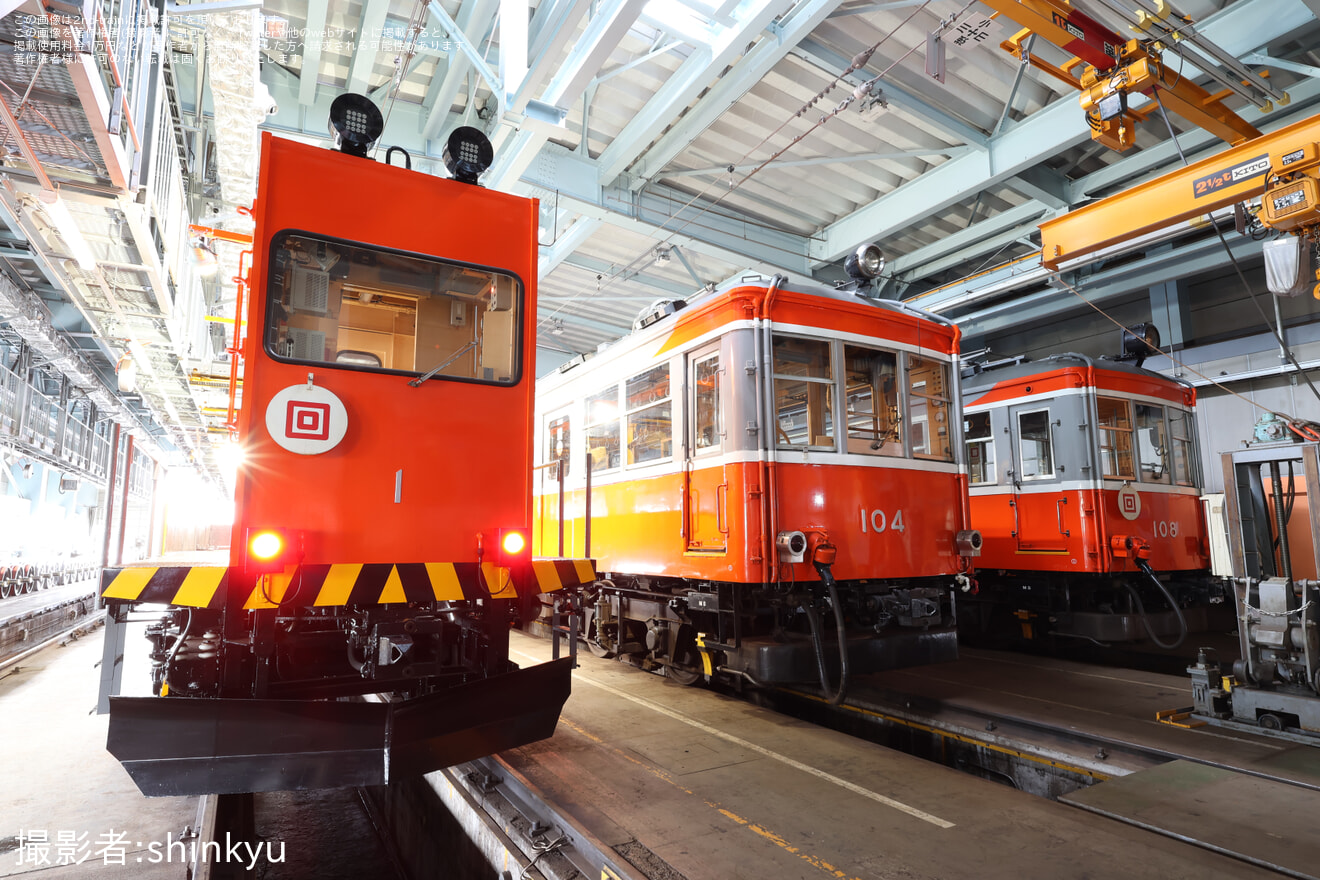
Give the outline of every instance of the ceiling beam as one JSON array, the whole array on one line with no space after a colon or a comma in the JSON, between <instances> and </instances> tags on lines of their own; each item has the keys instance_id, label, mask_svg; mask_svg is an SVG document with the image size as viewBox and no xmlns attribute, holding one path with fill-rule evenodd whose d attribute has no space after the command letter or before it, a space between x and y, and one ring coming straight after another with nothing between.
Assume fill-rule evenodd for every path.
<instances>
[{"instance_id":1,"label":"ceiling beam","mask_svg":"<svg viewBox=\"0 0 1320 880\"><path fill-rule=\"evenodd\" d=\"M891 79L883 79L876 85L891 105L905 110L922 119L930 125L942 130L953 140L984 150L989 140L988 135L972 125L937 106L915 91ZM839 75L850 67L852 61L809 38L800 42L790 53L828 73ZM845 85L852 87L871 80L872 76L864 70L844 76Z\"/></svg>"},{"instance_id":2,"label":"ceiling beam","mask_svg":"<svg viewBox=\"0 0 1320 880\"><path fill-rule=\"evenodd\" d=\"M890 274L918 277L922 274L928 274L927 265L956 253L961 261L975 258L978 243L1009 230L1020 235L1022 224L1035 220L1049 210L1044 204L1032 201L995 215L986 220L947 236L889 262L887 269Z\"/></svg>"},{"instance_id":3,"label":"ceiling beam","mask_svg":"<svg viewBox=\"0 0 1320 880\"><path fill-rule=\"evenodd\" d=\"M315 99L328 12L328 0L308 0L306 34L299 80L298 100L299 106L311 106Z\"/></svg>"},{"instance_id":4,"label":"ceiling beam","mask_svg":"<svg viewBox=\"0 0 1320 880\"><path fill-rule=\"evenodd\" d=\"M551 107L564 108L579 99L583 91L633 25L647 0L605 0L592 17L573 51L551 80L540 100ZM555 127L514 113L507 121L518 130L498 147L496 161L486 176L487 185L501 190L512 186L535 159Z\"/></svg>"},{"instance_id":5,"label":"ceiling beam","mask_svg":"<svg viewBox=\"0 0 1320 880\"><path fill-rule=\"evenodd\" d=\"M1091 133L1073 95L1060 99L991 139L985 152L972 153L952 159L827 227L823 238L814 242L812 255L819 264L836 260L863 241L884 239L959 201L963 201L1065 150L1088 140ZM1200 33L1232 54L1240 56L1316 20L1300 0L1244 0L1201 22ZM1134 107L1149 102L1143 94L1129 97ZM1183 74L1194 78L1201 73L1188 64Z\"/></svg>"},{"instance_id":6,"label":"ceiling beam","mask_svg":"<svg viewBox=\"0 0 1320 880\"><path fill-rule=\"evenodd\" d=\"M631 133L626 129L619 138L630 138L613 156L618 139L602 154L602 179L606 184L631 165L635 188L660 175L664 168L733 105L764 78L790 51L792 47L808 35L839 6L840 0L806 0L792 10L789 17L776 25L774 37L764 37L710 88L695 107L683 112L691 98L684 90L652 113L652 104L648 102L646 116L663 125L671 118L667 113L680 98L686 98L685 104L676 108L676 113L683 113L682 118L649 149L644 148L649 139L639 147L635 146L645 134L645 127ZM703 88L715 71L709 69L720 60L711 56L711 50L703 50L706 56L706 69L700 83ZM694 53L675 76L698 76L696 72L684 73L697 57ZM645 149L643 154L636 158L626 155L628 149ZM745 40L733 46L738 49Z\"/></svg>"},{"instance_id":7,"label":"ceiling beam","mask_svg":"<svg viewBox=\"0 0 1320 880\"><path fill-rule=\"evenodd\" d=\"M423 137L427 140L435 139L448 119L454 100L473 67L466 53L456 52L449 55L444 76L433 81L431 93L427 96L426 115L420 130ZM462 41L471 46L480 46L493 24L499 5L499 0L465 0L460 7L454 28L445 28L453 40Z\"/></svg>"},{"instance_id":8,"label":"ceiling beam","mask_svg":"<svg viewBox=\"0 0 1320 880\"><path fill-rule=\"evenodd\" d=\"M557 236L553 244L540 248L538 271L539 278L544 278L588 240L603 225L600 220L588 217L580 217L562 234Z\"/></svg>"}]
</instances>

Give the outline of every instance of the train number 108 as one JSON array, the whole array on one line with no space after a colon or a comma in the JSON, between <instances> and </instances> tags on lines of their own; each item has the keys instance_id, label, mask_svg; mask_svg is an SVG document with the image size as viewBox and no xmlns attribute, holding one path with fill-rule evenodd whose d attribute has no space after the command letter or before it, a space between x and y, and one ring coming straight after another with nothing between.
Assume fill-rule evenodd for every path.
<instances>
[{"instance_id":1,"label":"train number 108","mask_svg":"<svg viewBox=\"0 0 1320 880\"><path fill-rule=\"evenodd\" d=\"M896 509L891 518L887 517L884 511L879 509L867 511L864 507L861 511L861 528L864 535L868 530L878 533L883 533L887 529L899 532L905 531L902 509Z\"/></svg>"}]
</instances>

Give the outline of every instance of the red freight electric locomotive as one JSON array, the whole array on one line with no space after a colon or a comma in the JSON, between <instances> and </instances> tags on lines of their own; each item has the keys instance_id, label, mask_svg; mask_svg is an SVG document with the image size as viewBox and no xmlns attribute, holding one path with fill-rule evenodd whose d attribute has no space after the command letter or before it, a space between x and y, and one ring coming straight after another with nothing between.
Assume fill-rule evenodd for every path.
<instances>
[{"instance_id":1,"label":"red freight electric locomotive","mask_svg":"<svg viewBox=\"0 0 1320 880\"><path fill-rule=\"evenodd\" d=\"M1194 416L1195 390L1188 384L1125 362L1064 353L1036 362L1019 359L975 367L963 379L964 424L969 468L972 521L985 537L978 569L979 591L961 604L960 628L968 636L1010 633L1019 640L1078 639L1106 645L1149 641L1164 648L1176 647L1187 633L1232 623L1222 584L1208 575L1209 547L1201 500L1202 486Z\"/></svg>"},{"instance_id":2,"label":"red freight electric locomotive","mask_svg":"<svg viewBox=\"0 0 1320 880\"><path fill-rule=\"evenodd\" d=\"M586 593L584 637L595 653L625 657L685 683L716 677L756 685L819 681L836 702L843 697L849 673L956 658L952 590L966 579L978 539L968 528L958 392L957 327L930 315L848 289L788 285L780 278L752 278L682 302L665 302L638 319L636 332L586 361L542 379L538 388L538 454L542 463L535 510L538 545L552 552L562 545L595 558L604 577Z\"/></svg>"},{"instance_id":3,"label":"red freight electric locomotive","mask_svg":"<svg viewBox=\"0 0 1320 880\"><path fill-rule=\"evenodd\" d=\"M458 129L445 156L454 179L433 177L366 158L382 127L380 113L364 97L343 95L332 107L339 152L263 135L240 431L245 459L238 478L231 554L228 567L145 567L105 571L102 594L116 622L149 602L169 606L147 631L153 643L155 697L111 697L109 746L145 793L156 795L312 788L381 783L550 736L570 687L568 658L520 670L508 658L508 632L521 598L594 578L588 562L529 560L537 203L475 185L492 156L489 143L474 129ZM336 699L367 694L388 695L377 702Z\"/></svg>"}]
</instances>

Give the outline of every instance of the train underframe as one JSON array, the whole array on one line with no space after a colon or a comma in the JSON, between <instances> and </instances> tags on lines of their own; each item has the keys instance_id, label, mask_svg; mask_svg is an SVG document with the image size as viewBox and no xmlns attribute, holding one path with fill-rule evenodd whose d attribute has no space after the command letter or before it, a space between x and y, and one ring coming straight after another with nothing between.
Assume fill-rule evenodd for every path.
<instances>
[{"instance_id":1,"label":"train underframe","mask_svg":"<svg viewBox=\"0 0 1320 880\"><path fill-rule=\"evenodd\" d=\"M173 607L145 627L151 646L153 697L111 696L108 747L147 795L171 795L327 788L386 783L398 774L426 772L550 736L570 688L571 658L520 669L508 660L509 627L519 618L515 600L485 600L350 607L247 610ZM111 606L117 622L146 617L127 605Z\"/></svg>"},{"instance_id":2,"label":"train underframe","mask_svg":"<svg viewBox=\"0 0 1320 880\"><path fill-rule=\"evenodd\" d=\"M1074 642L1104 646L1146 643L1169 648L1189 634L1232 630L1235 617L1232 597L1224 580L1199 571L1157 573L1162 590L1143 572L1106 575L1071 575L1049 572L982 569L977 572L979 591L962 599L958 631L966 641L977 644L1054 643L1061 646Z\"/></svg>"},{"instance_id":3,"label":"train underframe","mask_svg":"<svg viewBox=\"0 0 1320 880\"><path fill-rule=\"evenodd\" d=\"M703 679L757 687L819 683L823 691L840 694L848 675L957 659L957 646L953 595L948 580L916 579L907 582L839 581L834 592L839 601L837 613L826 587L817 581L775 585L734 583L610 574L584 589L582 638L596 656L619 658L689 685Z\"/></svg>"}]
</instances>

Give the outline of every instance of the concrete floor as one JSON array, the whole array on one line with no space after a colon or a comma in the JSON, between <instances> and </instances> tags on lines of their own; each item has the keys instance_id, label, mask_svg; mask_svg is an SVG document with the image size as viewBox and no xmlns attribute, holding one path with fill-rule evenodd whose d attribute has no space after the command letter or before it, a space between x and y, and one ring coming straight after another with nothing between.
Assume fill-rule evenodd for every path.
<instances>
[{"instance_id":1,"label":"concrete floor","mask_svg":"<svg viewBox=\"0 0 1320 880\"><path fill-rule=\"evenodd\" d=\"M108 717L95 715L102 641L100 630L65 647L50 646L0 675L0 789L0 877L31 875L47 878L122 877L137 880L184 876L177 847L167 861L166 844L179 838L185 826L195 823L196 798L143 798L119 763L105 751ZM46 835L48 848L35 842L21 847L18 838Z\"/></svg>"},{"instance_id":2,"label":"concrete floor","mask_svg":"<svg viewBox=\"0 0 1320 880\"><path fill-rule=\"evenodd\" d=\"M596 835L635 864L656 863L689 880L777 880L781 878L931 878L976 878L980 880L1056 880L1060 878L1277 877L1276 873L1076 809L695 688L680 686L654 675L587 655L575 674L574 689L554 738L504 754L505 759ZM545 659L548 645L514 636L515 660Z\"/></svg>"}]
</instances>

